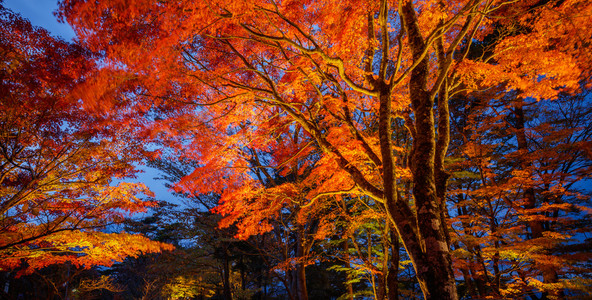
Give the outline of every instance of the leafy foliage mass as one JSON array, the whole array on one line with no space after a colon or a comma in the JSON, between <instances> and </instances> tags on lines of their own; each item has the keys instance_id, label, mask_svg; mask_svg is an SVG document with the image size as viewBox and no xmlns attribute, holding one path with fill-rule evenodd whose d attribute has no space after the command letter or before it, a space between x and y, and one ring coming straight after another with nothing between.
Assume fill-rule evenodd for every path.
<instances>
[{"instance_id":1,"label":"leafy foliage mass","mask_svg":"<svg viewBox=\"0 0 592 300\"><path fill-rule=\"evenodd\" d=\"M179 247L174 253L130 258L111 270L113 278L130 281L128 297L210 298L241 299L357 297L447 299L559 299L584 296L591 292L590 251L590 182L592 150L592 43L587 28L592 27L592 2L584 0L356 0L324 1L302 0L112 1L60 0L58 17L72 25L78 36L77 44L64 43L6 13L6 25L29 31L6 30L1 69L7 97L3 102L2 221L5 225L6 268L15 268L25 256L32 271L50 261L69 260L79 267L105 263L92 253L100 253L111 260L166 248L164 244L148 242L129 248L116 248L128 239L145 239L132 233L142 233ZM163 173L168 185L189 208L158 207L156 215L128 224L126 233L111 235L93 229L123 220L123 212L136 212L149 205L137 195L150 193L140 184L110 184L112 179L129 177L143 158ZM108 278L96 277L93 282L109 286Z\"/></svg>"},{"instance_id":2,"label":"leafy foliage mass","mask_svg":"<svg viewBox=\"0 0 592 300\"><path fill-rule=\"evenodd\" d=\"M137 158L133 143L127 143L125 132L115 128L101 128L103 118L85 113L75 91L83 81L95 71L97 66L90 52L81 47L50 36L47 31L34 27L26 20L0 7L0 239L0 270L17 270L19 275L29 274L48 265L69 263L77 267L89 268L96 265L108 266L129 256L169 249L169 245L153 242L142 236L125 233L112 233L102 230L108 226L120 223L130 214L143 211L154 203L142 199L141 194L152 194L143 184L119 181L134 174L135 168L132 164Z\"/></svg>"}]
</instances>

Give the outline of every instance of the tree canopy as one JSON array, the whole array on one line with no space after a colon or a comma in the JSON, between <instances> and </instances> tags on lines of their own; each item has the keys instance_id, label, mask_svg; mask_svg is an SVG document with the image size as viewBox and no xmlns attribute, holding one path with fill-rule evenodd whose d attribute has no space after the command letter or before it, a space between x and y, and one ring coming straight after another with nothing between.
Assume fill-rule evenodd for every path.
<instances>
[{"instance_id":1,"label":"tree canopy","mask_svg":"<svg viewBox=\"0 0 592 300\"><path fill-rule=\"evenodd\" d=\"M18 269L24 275L49 265L69 262L76 266L89 268L95 265L109 266L127 256L170 249L170 245L153 242L142 236L123 233L104 232L105 227L120 223L130 214L144 211L154 203L141 198L152 193L141 183L131 183L120 181L136 172L133 162L138 160L137 145L128 142L122 129L100 127L103 118L86 113L76 95L76 88L98 68L90 52L81 47L50 36L46 30L34 27L26 20L0 6L0 50L1 54L0 71L0 214L0 269L5 270Z\"/></svg>"},{"instance_id":2,"label":"tree canopy","mask_svg":"<svg viewBox=\"0 0 592 300\"><path fill-rule=\"evenodd\" d=\"M578 273L588 274L589 255L573 246L589 247L582 235L588 232L591 155L589 96L592 74L591 42L586 29L592 25L592 2L583 0L509 0L249 1L61 0L58 16L76 29L80 51L89 51L91 69L69 92L78 108L92 113L93 122L80 128L97 132L88 142L100 144L97 160L127 175L137 155L184 164L185 168L167 169L174 181L174 190L193 200L212 196L220 201L212 211L223 216L218 226L235 232L238 240L269 235L291 247L284 255L285 282L292 299L308 299L305 268L323 261L322 246L339 244L342 270L362 269L369 273L376 298L398 298L400 247L411 264L410 270L424 299L458 299L461 289L472 297L520 297L528 293L547 298L587 289ZM227 251L223 273L225 298L230 297L230 262ZM128 165L117 168L109 163L120 160ZM68 125L55 130L73 130L78 126ZM141 146L152 142L151 153ZM351 280L348 295L353 298Z\"/></svg>"}]
</instances>

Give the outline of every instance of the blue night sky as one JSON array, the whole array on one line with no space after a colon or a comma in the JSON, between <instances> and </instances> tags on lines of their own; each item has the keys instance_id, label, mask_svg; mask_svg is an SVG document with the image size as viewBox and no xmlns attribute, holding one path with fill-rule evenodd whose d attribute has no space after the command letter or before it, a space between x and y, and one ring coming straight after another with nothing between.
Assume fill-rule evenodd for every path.
<instances>
[{"instance_id":1,"label":"blue night sky","mask_svg":"<svg viewBox=\"0 0 592 300\"><path fill-rule=\"evenodd\" d=\"M72 40L75 34L69 25L59 23L54 16L53 13L57 8L57 1L45 0L4 0L3 3L5 7L10 9L14 12L20 13L25 18L29 20L34 25L45 28L55 36L59 36L66 40Z\"/></svg>"}]
</instances>

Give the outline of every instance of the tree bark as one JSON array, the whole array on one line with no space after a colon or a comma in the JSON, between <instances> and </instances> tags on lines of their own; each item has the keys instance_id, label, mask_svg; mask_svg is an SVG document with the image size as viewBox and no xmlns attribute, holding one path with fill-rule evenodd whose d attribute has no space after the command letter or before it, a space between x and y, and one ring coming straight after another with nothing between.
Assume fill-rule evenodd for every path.
<instances>
[{"instance_id":1,"label":"tree bark","mask_svg":"<svg viewBox=\"0 0 592 300\"><path fill-rule=\"evenodd\" d=\"M390 239L391 243L390 248L391 252L390 261L387 280L388 290L388 300L398 300L398 274L400 257L399 250L400 247L399 242L399 238L395 231L391 229L390 234Z\"/></svg>"},{"instance_id":2,"label":"tree bark","mask_svg":"<svg viewBox=\"0 0 592 300\"><path fill-rule=\"evenodd\" d=\"M405 1L400 8L401 19L406 31L415 66L411 73L409 88L410 96L415 119L415 132L412 158L413 162L413 193L417 210L417 224L421 238L420 242L423 259L414 259L417 277L425 299L457 299L456 286L448 244L444 233L446 224L441 223L442 206L438 204L438 199L436 191L436 143L434 113L434 100L427 87L429 71L428 61L424 52L427 46L422 37L412 1ZM406 235L400 231L402 238Z\"/></svg>"}]
</instances>

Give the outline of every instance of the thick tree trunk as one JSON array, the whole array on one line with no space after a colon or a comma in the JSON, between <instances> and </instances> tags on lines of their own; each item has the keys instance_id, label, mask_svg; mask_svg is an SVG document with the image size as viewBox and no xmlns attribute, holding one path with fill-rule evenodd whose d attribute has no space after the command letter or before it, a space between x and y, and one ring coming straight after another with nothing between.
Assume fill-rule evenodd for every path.
<instances>
[{"instance_id":1,"label":"thick tree trunk","mask_svg":"<svg viewBox=\"0 0 592 300\"><path fill-rule=\"evenodd\" d=\"M300 262L297 266L297 271L296 269L297 275L296 279L297 281L297 291L296 291L299 300L308 300L308 296L306 283L305 268Z\"/></svg>"},{"instance_id":2,"label":"thick tree trunk","mask_svg":"<svg viewBox=\"0 0 592 300\"><path fill-rule=\"evenodd\" d=\"M384 273L380 274L377 274L376 279L377 277L376 294L376 299L374 300L382 300L386 299L386 277ZM383 269L387 269L385 266Z\"/></svg>"},{"instance_id":3,"label":"thick tree trunk","mask_svg":"<svg viewBox=\"0 0 592 300\"><path fill-rule=\"evenodd\" d=\"M424 88L411 83L411 93L416 121L416 134L414 138L414 147L412 161L413 181L414 185L413 192L417 210L417 224L411 224L409 216L404 204L397 200L393 175L384 151L382 151L384 164L383 169L385 188L385 198L387 211L404 243L404 246L414 265L418 280L425 299L457 299L456 286L452 269L452 263L444 230L441 217L442 206L438 204L435 182L435 134L433 113L432 108L433 104ZM379 125L381 140L381 149L391 148L390 141L383 142L385 135L390 137L390 119L386 116L387 122L381 118ZM427 64L421 65L416 68L427 68ZM389 102L381 99L381 103Z\"/></svg>"},{"instance_id":4,"label":"thick tree trunk","mask_svg":"<svg viewBox=\"0 0 592 300\"><path fill-rule=\"evenodd\" d=\"M428 61L424 53L427 47L421 34L417 18L412 1L405 1L400 8L401 17L407 33L408 40L416 66L411 73L409 88L410 96L415 119L415 134L413 144L412 168L414 188L413 193L417 211L417 223L419 231L423 259L414 258L417 277L425 299L457 299L456 286L449 249L442 217L444 206L439 204L436 187L436 142L434 112L434 96L430 94L427 84L429 72ZM448 134L446 131L439 134ZM449 116L439 116L443 118ZM403 239L406 234L402 234Z\"/></svg>"}]
</instances>

